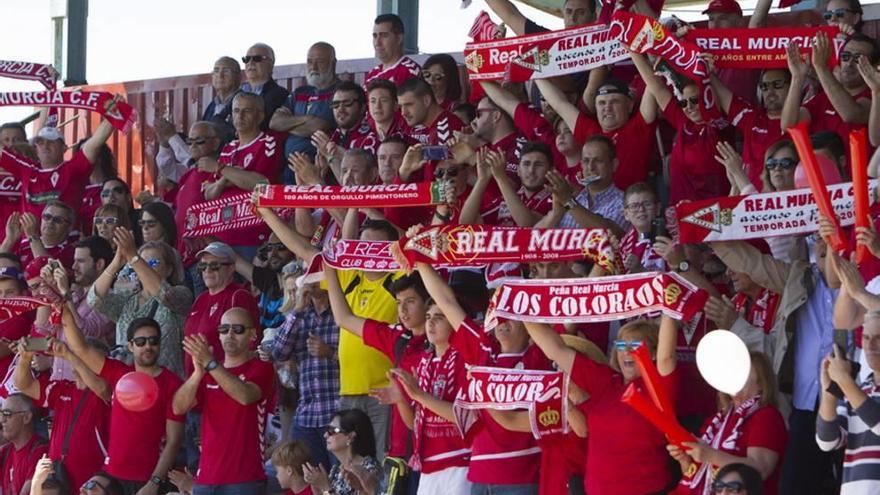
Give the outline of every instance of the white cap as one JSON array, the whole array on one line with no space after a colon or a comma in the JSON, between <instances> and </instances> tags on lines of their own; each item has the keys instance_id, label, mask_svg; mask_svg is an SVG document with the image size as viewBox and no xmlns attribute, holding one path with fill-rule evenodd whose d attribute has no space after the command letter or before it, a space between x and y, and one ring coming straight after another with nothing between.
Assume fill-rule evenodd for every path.
<instances>
[{"instance_id":1,"label":"white cap","mask_svg":"<svg viewBox=\"0 0 880 495\"><path fill-rule=\"evenodd\" d=\"M40 129L35 139L43 139L52 141L57 140L64 140L64 137L62 133L59 129L55 127L51 127L47 126Z\"/></svg>"}]
</instances>

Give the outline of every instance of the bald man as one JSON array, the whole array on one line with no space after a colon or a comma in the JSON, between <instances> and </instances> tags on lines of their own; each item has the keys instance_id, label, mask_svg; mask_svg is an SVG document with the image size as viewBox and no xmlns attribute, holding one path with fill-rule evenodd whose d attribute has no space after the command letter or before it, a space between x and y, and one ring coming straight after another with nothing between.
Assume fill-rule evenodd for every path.
<instances>
[{"instance_id":1,"label":"bald man","mask_svg":"<svg viewBox=\"0 0 880 495\"><path fill-rule=\"evenodd\" d=\"M181 415L198 404L202 409L201 442L202 450L193 495L207 495L219 491L234 490L238 493L264 493L265 476L262 466L262 436L266 421L266 405L274 396L274 374L272 364L257 359L251 345L258 338L256 327L250 312L240 307L234 307L225 312L217 329L225 355L222 365L214 359L211 347L203 334L188 335L182 344L192 360L194 372L174 396L173 410Z\"/></svg>"}]
</instances>

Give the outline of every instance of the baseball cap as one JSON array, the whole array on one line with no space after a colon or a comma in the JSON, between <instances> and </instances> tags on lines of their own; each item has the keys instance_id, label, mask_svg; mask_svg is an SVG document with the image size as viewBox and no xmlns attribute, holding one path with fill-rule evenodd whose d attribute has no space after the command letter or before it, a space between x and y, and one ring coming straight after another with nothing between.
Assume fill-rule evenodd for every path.
<instances>
[{"instance_id":1,"label":"baseball cap","mask_svg":"<svg viewBox=\"0 0 880 495\"><path fill-rule=\"evenodd\" d=\"M16 280L20 282L23 281L23 276L19 269L15 267L2 267L0 270L0 279L12 279Z\"/></svg>"},{"instance_id":2,"label":"baseball cap","mask_svg":"<svg viewBox=\"0 0 880 495\"><path fill-rule=\"evenodd\" d=\"M707 7L702 13L704 15L711 12L737 14L741 16L743 13L740 6L736 0L712 0Z\"/></svg>"},{"instance_id":3,"label":"baseball cap","mask_svg":"<svg viewBox=\"0 0 880 495\"><path fill-rule=\"evenodd\" d=\"M231 263L235 261L235 255L233 249L227 244L220 242L212 242L196 254L196 258L200 258L205 254L211 254L219 258L224 262Z\"/></svg>"},{"instance_id":4,"label":"baseball cap","mask_svg":"<svg viewBox=\"0 0 880 495\"><path fill-rule=\"evenodd\" d=\"M616 79L607 79L602 83L597 92L598 95L621 94L630 98L632 98L632 93L630 87L625 83Z\"/></svg>"},{"instance_id":5,"label":"baseball cap","mask_svg":"<svg viewBox=\"0 0 880 495\"><path fill-rule=\"evenodd\" d=\"M64 140L64 136L59 129L55 127L51 127L47 126L40 129L37 134L35 139L43 139L52 141L55 140Z\"/></svg>"}]
</instances>

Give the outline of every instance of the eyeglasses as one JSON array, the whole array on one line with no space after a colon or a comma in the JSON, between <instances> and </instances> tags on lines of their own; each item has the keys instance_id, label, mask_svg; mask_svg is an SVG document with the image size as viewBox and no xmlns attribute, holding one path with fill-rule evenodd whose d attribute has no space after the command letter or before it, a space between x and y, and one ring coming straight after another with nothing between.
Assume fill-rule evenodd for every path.
<instances>
[{"instance_id":1,"label":"eyeglasses","mask_svg":"<svg viewBox=\"0 0 880 495\"><path fill-rule=\"evenodd\" d=\"M207 270L213 271L217 271L223 266L230 266L234 263L209 262L199 262L197 265L197 270L200 272L209 271Z\"/></svg>"},{"instance_id":2,"label":"eyeglasses","mask_svg":"<svg viewBox=\"0 0 880 495\"><path fill-rule=\"evenodd\" d=\"M445 78L445 74L441 73L432 73L428 71L424 71L422 74L423 79L428 82L437 82L441 81Z\"/></svg>"},{"instance_id":3,"label":"eyeglasses","mask_svg":"<svg viewBox=\"0 0 880 495\"><path fill-rule=\"evenodd\" d=\"M345 433L345 430L338 426L328 425L329 426L325 427L324 434L327 436L333 436L337 434L344 433Z\"/></svg>"},{"instance_id":4,"label":"eyeglasses","mask_svg":"<svg viewBox=\"0 0 880 495\"><path fill-rule=\"evenodd\" d=\"M158 221L154 219L140 219L138 223L140 227L151 227L149 228L155 227L158 223Z\"/></svg>"},{"instance_id":5,"label":"eyeglasses","mask_svg":"<svg viewBox=\"0 0 880 495\"><path fill-rule=\"evenodd\" d=\"M65 224L70 222L67 218L59 216L52 215L48 213L42 213L42 220L45 222L50 222L54 224L59 225Z\"/></svg>"},{"instance_id":6,"label":"eyeglasses","mask_svg":"<svg viewBox=\"0 0 880 495\"><path fill-rule=\"evenodd\" d=\"M842 51L839 57L841 62L858 62L859 58L863 56L863 54L856 52Z\"/></svg>"},{"instance_id":7,"label":"eyeglasses","mask_svg":"<svg viewBox=\"0 0 880 495\"><path fill-rule=\"evenodd\" d=\"M759 83L759 87L761 91L766 91L770 89L775 89L779 90L784 88L787 83L786 79L778 79L773 81L761 82Z\"/></svg>"},{"instance_id":8,"label":"eyeglasses","mask_svg":"<svg viewBox=\"0 0 880 495\"><path fill-rule=\"evenodd\" d=\"M16 414L20 414L28 411L22 411L4 410L0 410L0 415L4 418L9 418Z\"/></svg>"},{"instance_id":9,"label":"eyeglasses","mask_svg":"<svg viewBox=\"0 0 880 495\"><path fill-rule=\"evenodd\" d=\"M82 485L82 489L87 490L94 490L98 486L102 491L106 493L107 489L104 485L100 484L97 480L91 479L93 480L89 480Z\"/></svg>"},{"instance_id":10,"label":"eyeglasses","mask_svg":"<svg viewBox=\"0 0 880 495\"><path fill-rule=\"evenodd\" d=\"M434 179L443 179L444 177L449 178L454 178L459 174L459 169L455 167L451 167L444 169L439 169L435 170L434 175Z\"/></svg>"},{"instance_id":11,"label":"eyeglasses","mask_svg":"<svg viewBox=\"0 0 880 495\"><path fill-rule=\"evenodd\" d=\"M238 324L222 324L217 327L219 335L227 335L230 331L236 335L243 335L248 328L244 325Z\"/></svg>"},{"instance_id":12,"label":"eyeglasses","mask_svg":"<svg viewBox=\"0 0 880 495\"><path fill-rule=\"evenodd\" d=\"M214 136L210 136L208 137L203 137L187 138L185 142L188 146L198 145L199 146L203 145L210 139L214 139Z\"/></svg>"},{"instance_id":13,"label":"eyeglasses","mask_svg":"<svg viewBox=\"0 0 880 495\"><path fill-rule=\"evenodd\" d=\"M735 481L725 482L719 480L715 480L712 484L711 488L713 493L720 493L726 489L731 493L736 494L742 493L744 490L744 483L739 481Z\"/></svg>"},{"instance_id":14,"label":"eyeglasses","mask_svg":"<svg viewBox=\"0 0 880 495\"><path fill-rule=\"evenodd\" d=\"M160 342L160 336L155 336L145 337L135 337L130 340L135 346L139 347L143 347L148 344L153 347L159 346Z\"/></svg>"},{"instance_id":15,"label":"eyeglasses","mask_svg":"<svg viewBox=\"0 0 880 495\"><path fill-rule=\"evenodd\" d=\"M855 11L845 8L838 8L831 10L827 10L822 13L823 17L826 21L829 20L843 17L846 13L856 13Z\"/></svg>"},{"instance_id":16,"label":"eyeglasses","mask_svg":"<svg viewBox=\"0 0 880 495\"><path fill-rule=\"evenodd\" d=\"M689 104L696 106L699 104L699 98L695 96L694 96L680 100L677 100L678 105L682 108L686 108Z\"/></svg>"},{"instance_id":17,"label":"eyeglasses","mask_svg":"<svg viewBox=\"0 0 880 495\"><path fill-rule=\"evenodd\" d=\"M104 189L100 192L102 197L106 197L110 196L111 193L120 194L124 194L128 191L122 186L115 186L115 187Z\"/></svg>"},{"instance_id":18,"label":"eyeglasses","mask_svg":"<svg viewBox=\"0 0 880 495\"><path fill-rule=\"evenodd\" d=\"M795 167L797 163L795 159L787 157L783 158L769 159L765 162L765 168L768 170L773 170L777 168L788 169Z\"/></svg>"},{"instance_id":19,"label":"eyeglasses","mask_svg":"<svg viewBox=\"0 0 880 495\"><path fill-rule=\"evenodd\" d=\"M286 251L289 249L282 243L270 243L265 245L265 248L266 252L277 251Z\"/></svg>"},{"instance_id":20,"label":"eyeglasses","mask_svg":"<svg viewBox=\"0 0 880 495\"><path fill-rule=\"evenodd\" d=\"M635 210L642 209L647 210L651 208L655 203L651 201L644 201L642 202L636 202L625 205L624 209L631 210Z\"/></svg>"},{"instance_id":21,"label":"eyeglasses","mask_svg":"<svg viewBox=\"0 0 880 495\"><path fill-rule=\"evenodd\" d=\"M260 63L264 61L271 60L270 57L262 55L246 55L241 58L242 62L246 64L252 61L256 63Z\"/></svg>"},{"instance_id":22,"label":"eyeglasses","mask_svg":"<svg viewBox=\"0 0 880 495\"><path fill-rule=\"evenodd\" d=\"M636 350L642 343L642 341L633 341L629 342L622 340L615 340L614 345L615 349L619 352L625 351L632 352Z\"/></svg>"},{"instance_id":23,"label":"eyeglasses","mask_svg":"<svg viewBox=\"0 0 880 495\"><path fill-rule=\"evenodd\" d=\"M114 225L118 224L119 220L115 217L99 217L95 216L92 222L96 225L106 224L109 225Z\"/></svg>"},{"instance_id":24,"label":"eyeglasses","mask_svg":"<svg viewBox=\"0 0 880 495\"><path fill-rule=\"evenodd\" d=\"M359 100L352 98L351 99L339 100L331 100L330 105L331 109L337 109L341 107L348 108Z\"/></svg>"}]
</instances>

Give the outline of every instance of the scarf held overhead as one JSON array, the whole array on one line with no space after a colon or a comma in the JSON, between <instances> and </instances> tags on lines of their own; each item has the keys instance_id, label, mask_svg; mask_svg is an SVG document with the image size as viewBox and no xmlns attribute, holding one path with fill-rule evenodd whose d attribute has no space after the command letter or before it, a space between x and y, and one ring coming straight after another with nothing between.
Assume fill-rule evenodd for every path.
<instances>
[{"instance_id":1,"label":"scarf held overhead","mask_svg":"<svg viewBox=\"0 0 880 495\"><path fill-rule=\"evenodd\" d=\"M799 43L801 53L808 57L812 54L813 38L818 32L825 32L834 45L829 62L832 67L838 64L838 54L843 45L843 40L837 38L840 29L835 26L816 27L733 28L723 29L696 29L688 33L684 39L695 44L702 51L714 55L716 68L753 69L778 68L787 69L786 47L791 43Z\"/></svg>"},{"instance_id":2,"label":"scarf held overhead","mask_svg":"<svg viewBox=\"0 0 880 495\"><path fill-rule=\"evenodd\" d=\"M39 82L48 90L55 90L58 76L51 65L28 62L2 60L0 63L0 77L27 80L34 80Z\"/></svg>"},{"instance_id":3,"label":"scarf held overhead","mask_svg":"<svg viewBox=\"0 0 880 495\"><path fill-rule=\"evenodd\" d=\"M675 273L646 272L635 274L591 278L524 280L509 280L496 291L487 311L485 327L487 331L497 327L499 318L521 321L548 323L577 323L610 321L633 317L659 311L675 319L689 320L705 303L709 295Z\"/></svg>"},{"instance_id":4,"label":"scarf held overhead","mask_svg":"<svg viewBox=\"0 0 880 495\"><path fill-rule=\"evenodd\" d=\"M18 92L8 92L0 93L0 107L7 106L31 106L57 108L70 108L94 111L100 114L117 130L127 133L137 121L137 111L126 102L116 99L111 93L75 90L72 91Z\"/></svg>"}]
</instances>

